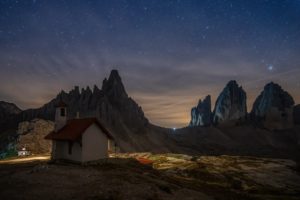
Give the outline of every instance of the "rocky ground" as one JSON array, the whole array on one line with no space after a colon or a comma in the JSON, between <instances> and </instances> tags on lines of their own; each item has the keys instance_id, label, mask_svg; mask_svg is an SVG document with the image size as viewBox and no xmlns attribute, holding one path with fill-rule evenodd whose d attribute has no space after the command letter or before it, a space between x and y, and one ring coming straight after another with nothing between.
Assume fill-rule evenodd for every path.
<instances>
[{"instance_id":1,"label":"rocky ground","mask_svg":"<svg viewBox=\"0 0 300 200\"><path fill-rule=\"evenodd\" d=\"M83 199L126 200L151 199L155 200L180 199L205 199L275 199L300 199L300 179L299 170L295 162L287 160L224 156L208 156L194 157L177 154L160 154L140 153L138 154L118 154L109 159L85 165L79 165L64 163L51 164L46 160L27 160L20 162L13 160L0 161L0 199Z\"/></svg>"},{"instance_id":2,"label":"rocky ground","mask_svg":"<svg viewBox=\"0 0 300 200\"><path fill-rule=\"evenodd\" d=\"M52 145L52 141L50 140L45 140L44 137L54 130L54 122L48 120L38 119L37 118L30 121L25 121L20 123L19 122L17 134L18 132L18 138L16 146L17 150L20 150L25 147L31 154L41 154L50 153L51 151Z\"/></svg>"},{"instance_id":3,"label":"rocky ground","mask_svg":"<svg viewBox=\"0 0 300 200\"><path fill-rule=\"evenodd\" d=\"M142 163L151 163L154 169L161 171L180 182L183 180L185 186L189 185L191 187L204 192L220 199L234 199L239 196L242 199L300 199L300 173L299 165L292 160L234 156L204 156L196 157L178 154L155 154L145 153L143 154L122 154L116 155L116 157L129 158L136 158ZM223 195L220 196L216 195L216 192Z\"/></svg>"}]
</instances>

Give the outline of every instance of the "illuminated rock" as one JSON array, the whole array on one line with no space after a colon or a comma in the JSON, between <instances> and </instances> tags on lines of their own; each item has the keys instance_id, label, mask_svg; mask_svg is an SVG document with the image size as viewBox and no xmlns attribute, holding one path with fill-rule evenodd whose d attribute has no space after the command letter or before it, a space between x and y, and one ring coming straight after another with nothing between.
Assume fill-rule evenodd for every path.
<instances>
[{"instance_id":1,"label":"illuminated rock","mask_svg":"<svg viewBox=\"0 0 300 200\"><path fill-rule=\"evenodd\" d=\"M47 140L44 139L45 136L54 130L54 123L51 121L40 119L34 119L30 121L26 121L19 123L18 129L17 134L18 132L18 138L16 148L17 146L17 150L20 150L24 148L32 154L37 154L50 153L52 145L51 141Z\"/></svg>"},{"instance_id":2,"label":"illuminated rock","mask_svg":"<svg viewBox=\"0 0 300 200\"><path fill-rule=\"evenodd\" d=\"M289 93L285 91L277 84L271 82L264 87L264 89L254 102L251 114L252 119L259 123L262 123L265 128L272 129L287 129L293 127L294 123L293 116L293 111L294 101L292 97Z\"/></svg>"},{"instance_id":3,"label":"illuminated rock","mask_svg":"<svg viewBox=\"0 0 300 200\"><path fill-rule=\"evenodd\" d=\"M211 98L209 94L203 101L203 103L200 98L198 105L191 110L191 121L189 125L189 126L193 127L194 126L209 126L211 123Z\"/></svg>"},{"instance_id":4,"label":"illuminated rock","mask_svg":"<svg viewBox=\"0 0 300 200\"><path fill-rule=\"evenodd\" d=\"M245 120L247 115L246 96L245 92L241 86L238 86L237 82L233 80L228 83L221 93L217 99L213 113L213 123L216 124L229 123L234 122L234 123L238 121Z\"/></svg>"}]
</instances>

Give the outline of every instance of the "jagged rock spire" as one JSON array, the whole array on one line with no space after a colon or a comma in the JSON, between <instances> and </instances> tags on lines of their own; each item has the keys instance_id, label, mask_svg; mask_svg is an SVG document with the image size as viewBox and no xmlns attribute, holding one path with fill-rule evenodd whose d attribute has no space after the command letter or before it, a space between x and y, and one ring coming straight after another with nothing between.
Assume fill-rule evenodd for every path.
<instances>
[{"instance_id":1,"label":"jagged rock spire","mask_svg":"<svg viewBox=\"0 0 300 200\"><path fill-rule=\"evenodd\" d=\"M117 101L120 99L124 98L128 98L128 96L127 94L124 86L117 70L112 70L108 80L105 78L103 82L102 89L105 94L113 101Z\"/></svg>"},{"instance_id":2,"label":"jagged rock spire","mask_svg":"<svg viewBox=\"0 0 300 200\"><path fill-rule=\"evenodd\" d=\"M239 120L242 120L246 118L247 114L246 97L246 93L241 86L239 86L235 80L231 80L226 86L221 93L217 99L214 110L213 115L213 123L216 124L224 122Z\"/></svg>"},{"instance_id":3,"label":"jagged rock spire","mask_svg":"<svg viewBox=\"0 0 300 200\"><path fill-rule=\"evenodd\" d=\"M210 95L209 95L204 98L203 103L201 99L200 99L197 106L191 109L191 121L189 126L209 126L211 123L211 99Z\"/></svg>"},{"instance_id":4,"label":"jagged rock spire","mask_svg":"<svg viewBox=\"0 0 300 200\"><path fill-rule=\"evenodd\" d=\"M101 91L96 84L95 86L94 84L93 91L94 95L96 93L102 92Z\"/></svg>"},{"instance_id":5,"label":"jagged rock spire","mask_svg":"<svg viewBox=\"0 0 300 200\"><path fill-rule=\"evenodd\" d=\"M282 129L291 128L293 125L293 112L294 100L292 96L287 92L283 90L281 86L275 83L271 82L264 87L264 89L254 102L251 114L252 119L263 124L264 127L270 129Z\"/></svg>"},{"instance_id":6,"label":"jagged rock spire","mask_svg":"<svg viewBox=\"0 0 300 200\"><path fill-rule=\"evenodd\" d=\"M282 89L282 87L276 83L270 82L264 88L264 89L254 102L253 107L251 113L252 115L259 116L263 117L269 110L272 106L280 110L284 111L285 108L291 108L294 104L294 100L290 94Z\"/></svg>"}]
</instances>

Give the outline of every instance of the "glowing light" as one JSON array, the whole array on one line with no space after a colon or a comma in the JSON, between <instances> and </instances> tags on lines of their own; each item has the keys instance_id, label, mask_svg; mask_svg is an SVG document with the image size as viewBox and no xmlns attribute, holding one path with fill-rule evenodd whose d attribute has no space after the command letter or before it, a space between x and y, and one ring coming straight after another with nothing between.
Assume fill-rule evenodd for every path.
<instances>
[{"instance_id":1,"label":"glowing light","mask_svg":"<svg viewBox=\"0 0 300 200\"><path fill-rule=\"evenodd\" d=\"M269 65L268 68L269 71L273 71L274 68L273 65Z\"/></svg>"},{"instance_id":2,"label":"glowing light","mask_svg":"<svg viewBox=\"0 0 300 200\"><path fill-rule=\"evenodd\" d=\"M176 128L173 128L173 131L176 131Z\"/></svg>"},{"instance_id":3,"label":"glowing light","mask_svg":"<svg viewBox=\"0 0 300 200\"><path fill-rule=\"evenodd\" d=\"M5 163L11 163L9 164L24 162L40 161L45 160L50 160L50 156L46 155L47 156L34 156L23 158L14 158L6 160L2 160L1 159L0 164Z\"/></svg>"}]
</instances>

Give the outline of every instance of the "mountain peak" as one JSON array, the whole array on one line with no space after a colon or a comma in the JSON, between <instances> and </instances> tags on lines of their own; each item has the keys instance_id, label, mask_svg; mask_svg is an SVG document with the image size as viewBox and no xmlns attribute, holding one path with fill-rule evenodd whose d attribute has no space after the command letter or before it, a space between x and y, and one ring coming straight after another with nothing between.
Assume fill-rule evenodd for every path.
<instances>
[{"instance_id":1,"label":"mountain peak","mask_svg":"<svg viewBox=\"0 0 300 200\"><path fill-rule=\"evenodd\" d=\"M266 84L264 88L264 92L265 91L274 95L273 93L278 93L276 94L283 93L281 94L286 93L286 96L291 96L281 87L282 86L278 84L273 82L269 82L271 83Z\"/></svg>"},{"instance_id":2,"label":"mountain peak","mask_svg":"<svg viewBox=\"0 0 300 200\"><path fill-rule=\"evenodd\" d=\"M210 95L209 95L205 97L203 101L200 99L197 106L191 109L191 118L190 125L188 125L192 127L195 126L209 126L211 123L211 99Z\"/></svg>"},{"instance_id":3,"label":"mountain peak","mask_svg":"<svg viewBox=\"0 0 300 200\"><path fill-rule=\"evenodd\" d=\"M94 85L93 89L93 93L97 93L102 91L97 87L99 86L95 85Z\"/></svg>"},{"instance_id":4,"label":"mountain peak","mask_svg":"<svg viewBox=\"0 0 300 200\"><path fill-rule=\"evenodd\" d=\"M107 81L106 77L103 82L102 89L105 94L111 99L113 100L117 100L121 98L127 98L128 96L127 94L124 86L117 70L112 70L108 79Z\"/></svg>"},{"instance_id":5,"label":"mountain peak","mask_svg":"<svg viewBox=\"0 0 300 200\"><path fill-rule=\"evenodd\" d=\"M295 103L293 97L278 84L271 82L266 85L261 93L256 99L253 106L251 113L252 118L260 122L262 118L264 128L272 129L284 129L293 127L293 107Z\"/></svg>"},{"instance_id":6,"label":"mountain peak","mask_svg":"<svg viewBox=\"0 0 300 200\"><path fill-rule=\"evenodd\" d=\"M261 93L257 98L254 103L252 113L256 113L256 115L260 115L261 116L265 115L268 110L272 107L276 107L280 110L284 110L286 108L292 108L295 103L293 97L278 84L273 82L269 82L271 83L266 84L263 91Z\"/></svg>"},{"instance_id":7,"label":"mountain peak","mask_svg":"<svg viewBox=\"0 0 300 200\"><path fill-rule=\"evenodd\" d=\"M237 81L235 80L230 80L227 84L227 86L238 86Z\"/></svg>"},{"instance_id":8,"label":"mountain peak","mask_svg":"<svg viewBox=\"0 0 300 200\"><path fill-rule=\"evenodd\" d=\"M118 70L114 69L112 70L111 71L109 78L110 79L116 80L121 82L121 78L119 74Z\"/></svg>"},{"instance_id":9,"label":"mountain peak","mask_svg":"<svg viewBox=\"0 0 300 200\"><path fill-rule=\"evenodd\" d=\"M15 104L3 101L0 101L0 119L5 119L8 115L12 115L19 114L22 110L15 105Z\"/></svg>"},{"instance_id":10,"label":"mountain peak","mask_svg":"<svg viewBox=\"0 0 300 200\"><path fill-rule=\"evenodd\" d=\"M230 80L217 99L214 110L213 115L213 124L217 124L221 122L230 121L242 120L246 118L247 113L246 100L246 93L241 86L239 86L237 82L234 80Z\"/></svg>"}]
</instances>

